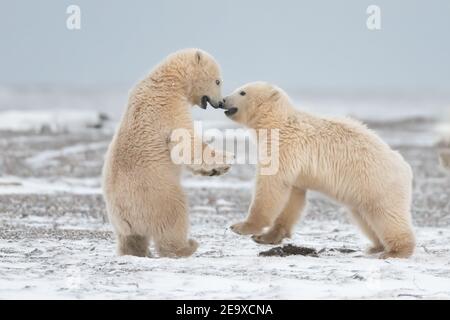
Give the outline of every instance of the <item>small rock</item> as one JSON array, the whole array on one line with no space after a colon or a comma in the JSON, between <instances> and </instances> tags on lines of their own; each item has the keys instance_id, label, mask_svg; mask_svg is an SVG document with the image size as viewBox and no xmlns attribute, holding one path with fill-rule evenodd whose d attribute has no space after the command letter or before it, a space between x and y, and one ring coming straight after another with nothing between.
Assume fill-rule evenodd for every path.
<instances>
[{"instance_id":1,"label":"small rock","mask_svg":"<svg viewBox=\"0 0 450 320\"><path fill-rule=\"evenodd\" d=\"M40 255L44 252L43 251L36 248L26 254L26 256L39 255Z\"/></svg>"},{"instance_id":2,"label":"small rock","mask_svg":"<svg viewBox=\"0 0 450 320\"><path fill-rule=\"evenodd\" d=\"M318 257L318 254L316 250L312 248L302 247L297 246L290 244L280 247L276 247L266 251L261 252L257 255L262 256L276 256L283 257L293 255L300 255L307 256Z\"/></svg>"},{"instance_id":3,"label":"small rock","mask_svg":"<svg viewBox=\"0 0 450 320\"><path fill-rule=\"evenodd\" d=\"M355 274L351 277L354 279L362 281L366 279L362 276L358 274Z\"/></svg>"}]
</instances>

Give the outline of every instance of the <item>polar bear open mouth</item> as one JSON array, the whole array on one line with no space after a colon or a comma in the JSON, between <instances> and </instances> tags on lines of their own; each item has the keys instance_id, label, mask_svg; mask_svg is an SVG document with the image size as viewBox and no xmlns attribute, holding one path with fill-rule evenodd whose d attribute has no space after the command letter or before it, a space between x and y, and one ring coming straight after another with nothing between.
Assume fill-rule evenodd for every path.
<instances>
[{"instance_id":1,"label":"polar bear open mouth","mask_svg":"<svg viewBox=\"0 0 450 320\"><path fill-rule=\"evenodd\" d=\"M210 101L209 97L205 95L205 97L204 95L201 99L201 103L200 107L203 109L206 109L208 104L209 101L210 103Z\"/></svg>"},{"instance_id":2,"label":"polar bear open mouth","mask_svg":"<svg viewBox=\"0 0 450 320\"><path fill-rule=\"evenodd\" d=\"M235 114L238 110L238 108L232 107L228 109L224 112L226 116L230 117L231 116Z\"/></svg>"}]
</instances>

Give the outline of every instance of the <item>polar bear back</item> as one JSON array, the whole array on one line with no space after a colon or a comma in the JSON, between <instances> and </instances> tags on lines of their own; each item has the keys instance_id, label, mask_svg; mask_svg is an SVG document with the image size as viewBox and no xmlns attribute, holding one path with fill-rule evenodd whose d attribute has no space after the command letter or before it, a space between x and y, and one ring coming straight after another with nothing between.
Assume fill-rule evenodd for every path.
<instances>
[{"instance_id":1,"label":"polar bear back","mask_svg":"<svg viewBox=\"0 0 450 320\"><path fill-rule=\"evenodd\" d=\"M385 196L387 189L395 193L408 194L410 190L404 190L406 185L411 185L412 172L410 167L398 152L394 151L371 130L358 121L348 118L322 117L299 111L293 111L288 117L285 125L280 131L280 170L284 171L297 180L297 186L307 189L314 189L334 197L343 202L352 203L361 199L354 199L355 195L367 195L375 199Z\"/></svg>"}]
</instances>

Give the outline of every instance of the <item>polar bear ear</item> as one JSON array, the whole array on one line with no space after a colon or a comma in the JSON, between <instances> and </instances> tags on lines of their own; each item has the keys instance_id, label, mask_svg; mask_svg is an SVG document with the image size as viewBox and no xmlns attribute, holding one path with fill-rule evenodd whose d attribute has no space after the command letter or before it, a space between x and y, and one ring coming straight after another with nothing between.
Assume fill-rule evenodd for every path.
<instances>
[{"instance_id":1,"label":"polar bear ear","mask_svg":"<svg viewBox=\"0 0 450 320\"><path fill-rule=\"evenodd\" d=\"M201 64L200 63L203 57L202 58L202 54L201 51L197 50L195 56L195 57L197 64Z\"/></svg>"},{"instance_id":2,"label":"polar bear ear","mask_svg":"<svg viewBox=\"0 0 450 320\"><path fill-rule=\"evenodd\" d=\"M278 99L280 97L280 93L277 88L272 88L269 98L270 102L271 101Z\"/></svg>"}]
</instances>

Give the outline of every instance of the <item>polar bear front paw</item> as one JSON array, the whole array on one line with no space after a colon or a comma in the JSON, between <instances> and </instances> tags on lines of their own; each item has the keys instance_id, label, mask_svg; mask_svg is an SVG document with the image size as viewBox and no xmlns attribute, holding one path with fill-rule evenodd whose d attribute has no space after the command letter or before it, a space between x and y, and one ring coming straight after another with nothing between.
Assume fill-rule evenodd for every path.
<instances>
[{"instance_id":1,"label":"polar bear front paw","mask_svg":"<svg viewBox=\"0 0 450 320\"><path fill-rule=\"evenodd\" d=\"M274 245L279 244L284 240L282 239L290 237L290 233L283 228L279 226L274 226L268 231L262 234L258 235L254 235L252 236L252 240L260 244L265 244Z\"/></svg>"},{"instance_id":2,"label":"polar bear front paw","mask_svg":"<svg viewBox=\"0 0 450 320\"><path fill-rule=\"evenodd\" d=\"M234 155L228 152L221 152L216 150L212 150L211 153L215 158L215 160L209 159L212 163L210 164L207 162L203 162L199 164L192 164L187 166L192 172L193 174L205 176L217 176L222 175L229 171L231 167L230 163L233 163Z\"/></svg>"},{"instance_id":3,"label":"polar bear front paw","mask_svg":"<svg viewBox=\"0 0 450 320\"><path fill-rule=\"evenodd\" d=\"M262 232L263 228L260 226L251 223L245 222L241 222L234 224L230 227L232 231L238 234L242 235L259 234Z\"/></svg>"},{"instance_id":4,"label":"polar bear front paw","mask_svg":"<svg viewBox=\"0 0 450 320\"><path fill-rule=\"evenodd\" d=\"M222 175L228 172L231 167L229 166L231 165L224 164L222 165L207 165L196 167L191 167L191 172L192 170L193 174L205 176L217 176Z\"/></svg>"}]
</instances>

